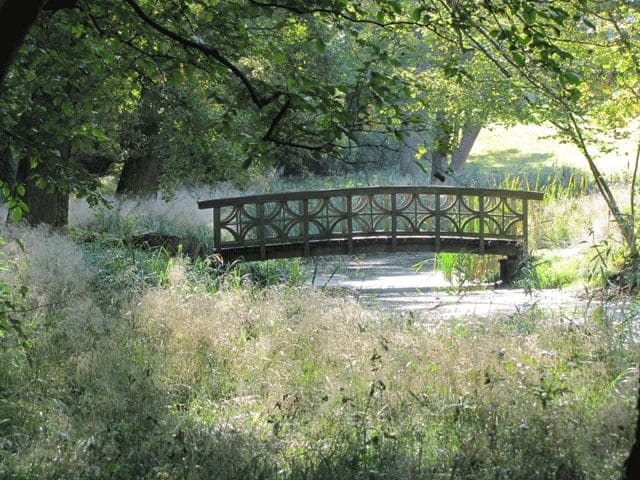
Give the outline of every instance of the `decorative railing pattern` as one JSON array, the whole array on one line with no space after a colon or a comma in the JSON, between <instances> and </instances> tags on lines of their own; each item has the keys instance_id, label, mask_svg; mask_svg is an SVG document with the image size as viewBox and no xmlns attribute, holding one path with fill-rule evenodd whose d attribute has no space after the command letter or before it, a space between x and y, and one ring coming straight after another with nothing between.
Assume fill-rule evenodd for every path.
<instances>
[{"instance_id":1,"label":"decorative railing pattern","mask_svg":"<svg viewBox=\"0 0 640 480\"><path fill-rule=\"evenodd\" d=\"M398 238L421 237L433 239L434 251L439 251L442 238L453 238L476 240L479 254L483 254L486 241L500 240L520 242L526 248L528 232L528 200L542 200L543 194L537 192L446 187L426 187L404 186L400 187L373 187L270 194L203 201L198 204L200 209L213 209L214 246L218 250L260 247L260 258L267 258L267 247L290 244L303 244L305 256L309 254L310 245L317 241L346 240L351 253L354 241L378 237L390 238L394 248Z\"/></svg>"}]
</instances>

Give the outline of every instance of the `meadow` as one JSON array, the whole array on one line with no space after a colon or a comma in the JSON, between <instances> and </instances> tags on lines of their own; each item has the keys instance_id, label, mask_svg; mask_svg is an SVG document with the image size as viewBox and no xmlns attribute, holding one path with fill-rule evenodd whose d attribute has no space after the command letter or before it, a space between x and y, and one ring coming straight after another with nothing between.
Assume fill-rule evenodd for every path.
<instances>
[{"instance_id":1,"label":"meadow","mask_svg":"<svg viewBox=\"0 0 640 480\"><path fill-rule=\"evenodd\" d=\"M172 200L125 201L110 209L91 210L81 201L73 200L69 233L3 224L0 233L8 242L0 249L6 269L0 275L14 286L29 286L17 312L26 334L0 337L0 478L21 479L41 478L392 479L609 479L618 477L633 440L638 372L637 302L631 297L623 310L614 308L611 274L619 265L620 249L613 226L584 172L574 166L537 165L536 153L496 141L471 158L465 176L488 185L536 186L550 193L533 215L532 264L521 280L533 288L581 285L597 302L586 317L574 322L541 307L506 315L425 325L415 318L360 305L345 293L304 286L309 268L300 260L217 266L160 249L146 250L133 246L130 236L145 231L180 234L210 243L210 217L195 210L195 198L239 193L233 185L179 191ZM347 175L340 178L277 179L263 175L251 183L249 191L407 182L390 170ZM480 278L491 271L446 256L442 260ZM498 159L501 148L508 164L486 168L486 154ZM620 196L628 191L624 171L615 171ZM532 158L531 167L513 176L514 165L525 165L521 158Z\"/></svg>"}]
</instances>

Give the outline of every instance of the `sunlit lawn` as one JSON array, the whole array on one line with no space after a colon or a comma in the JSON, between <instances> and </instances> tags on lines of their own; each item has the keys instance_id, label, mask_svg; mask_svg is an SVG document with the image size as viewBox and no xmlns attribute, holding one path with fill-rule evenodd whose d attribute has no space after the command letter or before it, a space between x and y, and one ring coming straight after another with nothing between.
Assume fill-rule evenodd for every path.
<instances>
[{"instance_id":1,"label":"sunlit lawn","mask_svg":"<svg viewBox=\"0 0 640 480\"><path fill-rule=\"evenodd\" d=\"M522 125L517 125L512 127L492 126L482 130L472 151L469 161L470 165L480 165L484 168L497 170L516 167L525 170L550 167L576 169L588 171L588 165L582 154L575 145L561 141L556 137L554 128L550 126ZM610 147L614 146L618 149L604 154L595 149L598 167L607 175L618 175L631 174L635 155L635 146L628 140L620 140L606 143Z\"/></svg>"}]
</instances>

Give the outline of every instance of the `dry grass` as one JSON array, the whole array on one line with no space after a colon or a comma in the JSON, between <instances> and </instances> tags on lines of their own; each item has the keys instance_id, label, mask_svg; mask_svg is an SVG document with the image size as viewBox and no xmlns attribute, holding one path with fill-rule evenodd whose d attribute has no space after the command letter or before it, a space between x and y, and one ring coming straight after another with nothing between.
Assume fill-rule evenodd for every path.
<instances>
[{"instance_id":1,"label":"dry grass","mask_svg":"<svg viewBox=\"0 0 640 480\"><path fill-rule=\"evenodd\" d=\"M95 289L107 263L93 271L83 250L63 236L40 229L5 229L2 236L23 238L28 255L10 242L4 249L14 267L10 280L30 283L30 305L52 302L51 306L24 314L31 331L30 345L22 349L5 337L0 354L0 477L17 478L409 478L556 478L558 470L597 479L614 478L631 442L637 372L637 347L627 334L631 319L607 320L606 311L578 326L532 312L486 320L447 323L430 328L404 323L402 318L363 308L351 299L304 287L256 289L245 283L210 294L181 259L170 265L163 286L147 287L131 297L119 292L117 282ZM112 295L129 301L109 302Z\"/></svg>"},{"instance_id":2,"label":"dry grass","mask_svg":"<svg viewBox=\"0 0 640 480\"><path fill-rule=\"evenodd\" d=\"M616 239L618 235L617 227L604 201L598 193L577 197L562 197L546 201L541 205L534 205L530 213L530 249L566 248L579 243L589 246L600 243L606 239ZM627 192L620 187L613 192L623 205Z\"/></svg>"}]
</instances>

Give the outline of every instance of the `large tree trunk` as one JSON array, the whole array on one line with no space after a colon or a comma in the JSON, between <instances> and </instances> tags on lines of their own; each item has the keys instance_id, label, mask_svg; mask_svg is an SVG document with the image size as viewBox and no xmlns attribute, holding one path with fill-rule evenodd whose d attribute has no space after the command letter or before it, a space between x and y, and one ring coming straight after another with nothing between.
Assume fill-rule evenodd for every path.
<instances>
[{"instance_id":1,"label":"large tree trunk","mask_svg":"<svg viewBox=\"0 0 640 480\"><path fill-rule=\"evenodd\" d=\"M158 190L161 171L161 160L154 155L143 151L136 151L131 154L124 164L119 179L116 192L118 194L131 194L139 196L154 196Z\"/></svg>"},{"instance_id":2,"label":"large tree trunk","mask_svg":"<svg viewBox=\"0 0 640 480\"><path fill-rule=\"evenodd\" d=\"M43 164L39 164L33 171L30 167L29 161L24 160L19 163L16 177L16 181L24 185L26 191L23 199L29 208L29 212L26 212L24 217L28 223L35 226L43 223L51 226L55 228L62 228L66 227L68 223L69 203L69 196L68 192L62 192L55 190L51 192L39 188L33 178L33 174L53 179L55 183L56 173L49 170Z\"/></svg>"},{"instance_id":3,"label":"large tree trunk","mask_svg":"<svg viewBox=\"0 0 640 480\"><path fill-rule=\"evenodd\" d=\"M453 172L458 172L462 171L471 151L480 132L482 127L480 124L472 121L467 121L463 128L461 141L457 149L453 152L450 167Z\"/></svg>"},{"instance_id":4,"label":"large tree trunk","mask_svg":"<svg viewBox=\"0 0 640 480\"><path fill-rule=\"evenodd\" d=\"M162 160L156 147L158 135L160 131L159 116L156 106L159 100L158 95L147 87L143 85L138 113L138 118L133 127L133 133L129 148L129 155L124 164L118 183L116 194L131 194L141 196L154 196L159 188L159 182L162 169Z\"/></svg>"}]
</instances>

